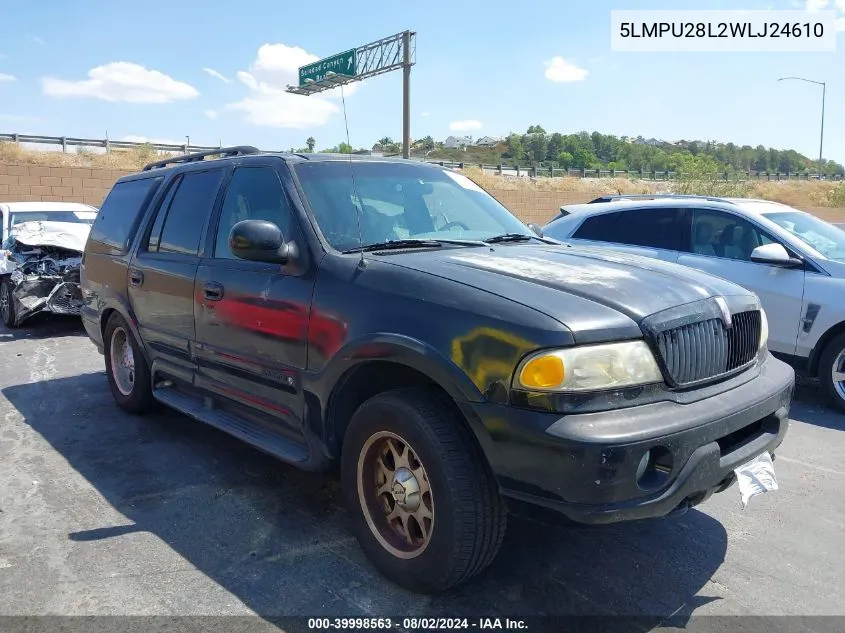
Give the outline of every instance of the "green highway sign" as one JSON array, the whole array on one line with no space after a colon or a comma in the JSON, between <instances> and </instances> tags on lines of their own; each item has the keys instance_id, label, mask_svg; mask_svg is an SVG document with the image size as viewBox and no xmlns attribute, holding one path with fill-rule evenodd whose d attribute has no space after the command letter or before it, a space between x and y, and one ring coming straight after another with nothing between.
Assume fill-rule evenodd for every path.
<instances>
[{"instance_id":1,"label":"green highway sign","mask_svg":"<svg viewBox=\"0 0 845 633\"><path fill-rule=\"evenodd\" d=\"M356 50L352 49L341 53L325 58L311 64L306 65L299 68L299 85L304 86L308 80L317 81L324 79L329 71L339 75L350 76L355 76L357 73L357 65Z\"/></svg>"}]
</instances>

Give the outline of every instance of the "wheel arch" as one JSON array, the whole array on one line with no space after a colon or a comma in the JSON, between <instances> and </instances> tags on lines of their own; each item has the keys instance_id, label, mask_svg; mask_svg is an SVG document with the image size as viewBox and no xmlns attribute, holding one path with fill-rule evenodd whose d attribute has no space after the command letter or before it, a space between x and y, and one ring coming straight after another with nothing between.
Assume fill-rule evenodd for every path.
<instances>
[{"instance_id":1,"label":"wheel arch","mask_svg":"<svg viewBox=\"0 0 845 633\"><path fill-rule=\"evenodd\" d=\"M109 320L113 314L118 314L126 323L139 345L144 355L145 361L150 364L151 360L143 340L140 335L137 320L133 317L131 309L126 305L121 302L115 302L109 304L100 311L99 320L99 327L103 342L104 351L109 343L106 340L105 331Z\"/></svg>"},{"instance_id":2,"label":"wheel arch","mask_svg":"<svg viewBox=\"0 0 845 633\"><path fill-rule=\"evenodd\" d=\"M822 354L829 343L835 338L841 334L845 333L845 321L841 321L828 329L818 340L811 353L808 364L808 373L813 377L818 377L819 373L819 365Z\"/></svg>"},{"instance_id":3,"label":"wheel arch","mask_svg":"<svg viewBox=\"0 0 845 633\"><path fill-rule=\"evenodd\" d=\"M467 405L472 402L483 402L485 398L468 376L447 358L429 346L414 339L390 335L379 335L346 347L336 357L337 361L328 369L326 379L331 388L325 400L325 412L323 416L323 436L330 454L335 457L339 454L347 426L354 411L367 399L382 392L403 387L415 386L431 388L449 401L483 449L485 430L466 414Z\"/></svg>"}]
</instances>

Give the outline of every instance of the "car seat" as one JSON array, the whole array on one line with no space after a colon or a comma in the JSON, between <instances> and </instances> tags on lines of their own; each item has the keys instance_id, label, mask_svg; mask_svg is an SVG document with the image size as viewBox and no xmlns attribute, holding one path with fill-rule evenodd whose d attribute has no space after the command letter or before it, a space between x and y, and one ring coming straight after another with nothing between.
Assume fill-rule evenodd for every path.
<instances>
[{"instance_id":1,"label":"car seat","mask_svg":"<svg viewBox=\"0 0 845 633\"><path fill-rule=\"evenodd\" d=\"M714 248L710 241L712 236L713 230L712 225L706 222L698 222L695 228L693 249L694 253L713 256L716 255Z\"/></svg>"}]
</instances>

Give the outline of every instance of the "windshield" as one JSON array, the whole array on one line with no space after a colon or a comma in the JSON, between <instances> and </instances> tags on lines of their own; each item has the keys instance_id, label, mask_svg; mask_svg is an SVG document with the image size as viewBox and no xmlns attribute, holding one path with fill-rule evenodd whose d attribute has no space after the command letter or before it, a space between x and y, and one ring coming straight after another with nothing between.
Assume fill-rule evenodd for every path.
<instances>
[{"instance_id":1,"label":"windshield","mask_svg":"<svg viewBox=\"0 0 845 633\"><path fill-rule=\"evenodd\" d=\"M466 177L453 172L411 163L380 163L327 161L296 164L295 170L322 233L334 248L341 251L393 240L412 239L435 240L482 240L507 233L534 236L533 232L495 199ZM356 214L360 214L362 239L359 238Z\"/></svg>"},{"instance_id":2,"label":"windshield","mask_svg":"<svg viewBox=\"0 0 845 633\"><path fill-rule=\"evenodd\" d=\"M845 232L837 227L804 212L795 211L795 212L772 213L762 214L768 219L791 233L829 259L837 261L845 261Z\"/></svg>"},{"instance_id":3,"label":"windshield","mask_svg":"<svg viewBox=\"0 0 845 633\"><path fill-rule=\"evenodd\" d=\"M77 211L55 210L47 210L43 211L11 212L11 227L25 222L40 221L83 223L92 225L97 215L97 211Z\"/></svg>"}]
</instances>

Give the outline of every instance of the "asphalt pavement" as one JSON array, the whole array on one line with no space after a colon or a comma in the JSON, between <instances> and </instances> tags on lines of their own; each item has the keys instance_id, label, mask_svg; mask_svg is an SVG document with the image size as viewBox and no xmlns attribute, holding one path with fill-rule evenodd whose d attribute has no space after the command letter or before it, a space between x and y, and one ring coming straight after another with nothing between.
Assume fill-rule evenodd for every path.
<instances>
[{"instance_id":1,"label":"asphalt pavement","mask_svg":"<svg viewBox=\"0 0 845 633\"><path fill-rule=\"evenodd\" d=\"M303 473L180 414L164 411L145 417L132 417L117 410L107 387L103 361L75 319L40 319L16 331L0 331L0 615L257 615L269 618L282 615L413 616L641 615L682 618L692 615L845 615L845 494L845 417L826 407L815 384L801 382L793 409L791 428L775 462L780 490L754 498L743 511L736 486L679 518L588 528L512 517L500 556L482 576L449 593L424 598L390 584L372 568L348 531L334 476ZM816 620L800 630L821 630Z\"/></svg>"}]
</instances>

